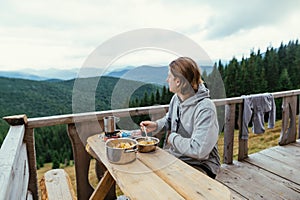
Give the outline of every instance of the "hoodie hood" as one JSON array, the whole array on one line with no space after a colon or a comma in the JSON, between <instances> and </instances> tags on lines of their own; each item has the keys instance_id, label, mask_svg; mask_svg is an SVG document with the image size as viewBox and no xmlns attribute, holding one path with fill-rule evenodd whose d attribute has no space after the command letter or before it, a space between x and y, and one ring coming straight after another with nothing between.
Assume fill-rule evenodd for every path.
<instances>
[{"instance_id":1,"label":"hoodie hood","mask_svg":"<svg viewBox=\"0 0 300 200\"><path fill-rule=\"evenodd\" d=\"M196 94L187 99L183 102L182 103L181 105L184 106L188 106L196 104L200 101L205 98L209 98L210 96L208 87L207 89L204 84L200 84L198 88L198 91L195 93Z\"/></svg>"}]
</instances>

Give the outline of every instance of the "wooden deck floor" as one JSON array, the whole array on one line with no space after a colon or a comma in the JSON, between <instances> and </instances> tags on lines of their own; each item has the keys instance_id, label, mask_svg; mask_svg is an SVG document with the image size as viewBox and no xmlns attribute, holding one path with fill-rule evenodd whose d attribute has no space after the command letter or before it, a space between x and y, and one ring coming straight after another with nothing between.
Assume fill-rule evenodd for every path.
<instances>
[{"instance_id":1,"label":"wooden deck floor","mask_svg":"<svg viewBox=\"0 0 300 200\"><path fill-rule=\"evenodd\" d=\"M248 199L252 200L257 199L271 199L269 200L281 199L300 200L300 140L296 140L298 142L284 146L278 146L267 149L251 155L244 161L240 162L236 161L231 165L223 165L221 170L216 179L232 190L233 199Z\"/></svg>"}]
</instances>

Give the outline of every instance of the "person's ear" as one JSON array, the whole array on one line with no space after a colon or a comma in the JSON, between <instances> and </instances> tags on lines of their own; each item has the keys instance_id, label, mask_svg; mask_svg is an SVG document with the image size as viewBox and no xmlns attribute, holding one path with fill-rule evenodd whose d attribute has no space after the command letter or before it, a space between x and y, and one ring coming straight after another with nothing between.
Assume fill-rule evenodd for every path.
<instances>
[{"instance_id":1,"label":"person's ear","mask_svg":"<svg viewBox=\"0 0 300 200\"><path fill-rule=\"evenodd\" d=\"M177 79L176 82L176 86L180 86L180 82L181 83L179 79Z\"/></svg>"}]
</instances>

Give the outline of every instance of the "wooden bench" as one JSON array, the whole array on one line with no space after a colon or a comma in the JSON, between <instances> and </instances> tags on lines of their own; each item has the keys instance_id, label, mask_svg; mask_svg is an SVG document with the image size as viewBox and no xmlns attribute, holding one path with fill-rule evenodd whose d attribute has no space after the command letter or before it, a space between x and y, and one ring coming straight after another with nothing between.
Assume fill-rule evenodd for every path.
<instances>
[{"instance_id":1,"label":"wooden bench","mask_svg":"<svg viewBox=\"0 0 300 200\"><path fill-rule=\"evenodd\" d=\"M74 191L72 187L70 179L67 173L62 169L54 169L47 171L44 176L41 180L40 182L41 194L41 199L44 200L55 200L60 199L69 200L73 200L77 199Z\"/></svg>"}]
</instances>

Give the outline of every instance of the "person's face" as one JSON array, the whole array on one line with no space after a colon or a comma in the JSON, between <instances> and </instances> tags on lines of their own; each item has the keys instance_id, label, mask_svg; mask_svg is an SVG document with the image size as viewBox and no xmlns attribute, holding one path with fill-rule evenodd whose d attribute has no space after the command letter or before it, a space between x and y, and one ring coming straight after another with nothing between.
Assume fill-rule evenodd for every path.
<instances>
[{"instance_id":1,"label":"person's face","mask_svg":"<svg viewBox=\"0 0 300 200\"><path fill-rule=\"evenodd\" d=\"M176 93L178 91L179 79L174 77L174 76L170 71L169 69L168 74L166 81L168 82L169 87L169 91L173 93Z\"/></svg>"}]
</instances>

